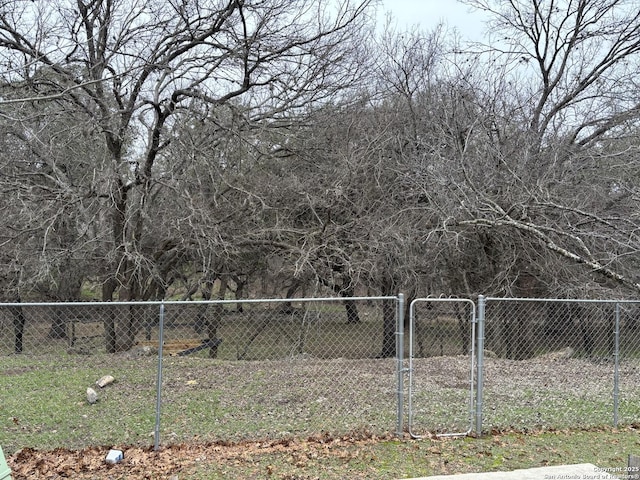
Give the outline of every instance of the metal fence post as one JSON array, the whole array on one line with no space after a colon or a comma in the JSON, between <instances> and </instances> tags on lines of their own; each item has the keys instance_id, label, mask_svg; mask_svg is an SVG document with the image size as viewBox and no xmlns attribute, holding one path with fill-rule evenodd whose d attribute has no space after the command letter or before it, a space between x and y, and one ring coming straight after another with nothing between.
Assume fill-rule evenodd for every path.
<instances>
[{"instance_id":1,"label":"metal fence post","mask_svg":"<svg viewBox=\"0 0 640 480\"><path fill-rule=\"evenodd\" d=\"M619 391L619 373L620 333L620 304L616 302L615 307L614 348L614 370L613 407L613 426L618 427Z\"/></svg>"},{"instance_id":2,"label":"metal fence post","mask_svg":"<svg viewBox=\"0 0 640 480\"><path fill-rule=\"evenodd\" d=\"M154 449L155 451L159 450L160 436L161 406L162 402L162 388L163 374L162 370L163 364L164 325L165 308L164 304L161 304L159 314L158 353L157 379L156 400L155 424L154 433Z\"/></svg>"},{"instance_id":3,"label":"metal fence post","mask_svg":"<svg viewBox=\"0 0 640 480\"><path fill-rule=\"evenodd\" d=\"M404 411L404 306L405 302L403 293L399 293L397 299L397 317L396 338L396 359L397 381L397 413L396 436L403 437Z\"/></svg>"},{"instance_id":4,"label":"metal fence post","mask_svg":"<svg viewBox=\"0 0 640 480\"><path fill-rule=\"evenodd\" d=\"M477 333L476 339L477 343L476 356L477 354L476 373L476 392L475 429L476 435L481 436L482 434L482 419L483 397L483 383L484 361L484 338L485 316L485 304L486 300L483 295L478 295Z\"/></svg>"}]
</instances>

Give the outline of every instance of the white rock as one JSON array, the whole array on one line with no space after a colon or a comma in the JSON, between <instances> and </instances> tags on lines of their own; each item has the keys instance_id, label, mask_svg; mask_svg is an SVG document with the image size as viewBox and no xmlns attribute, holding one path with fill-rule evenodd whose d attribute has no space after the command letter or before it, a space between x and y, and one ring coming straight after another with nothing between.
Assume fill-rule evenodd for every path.
<instances>
[{"instance_id":1,"label":"white rock","mask_svg":"<svg viewBox=\"0 0 640 480\"><path fill-rule=\"evenodd\" d=\"M93 404L97 403L98 397L97 392L93 389L89 387L86 392L87 398L88 403Z\"/></svg>"},{"instance_id":2,"label":"white rock","mask_svg":"<svg viewBox=\"0 0 640 480\"><path fill-rule=\"evenodd\" d=\"M109 375L105 375L98 380L96 381L96 385L101 388L102 388L114 382L115 380L114 376Z\"/></svg>"}]
</instances>

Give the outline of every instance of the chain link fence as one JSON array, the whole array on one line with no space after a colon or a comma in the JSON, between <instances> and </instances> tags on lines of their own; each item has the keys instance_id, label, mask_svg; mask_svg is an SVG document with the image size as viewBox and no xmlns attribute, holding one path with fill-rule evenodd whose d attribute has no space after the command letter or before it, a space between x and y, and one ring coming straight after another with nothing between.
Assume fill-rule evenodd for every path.
<instances>
[{"instance_id":1,"label":"chain link fence","mask_svg":"<svg viewBox=\"0 0 640 480\"><path fill-rule=\"evenodd\" d=\"M475 305L471 300L453 299L434 299L426 298L414 300L410 306L409 355L408 430L411 436L418 438L427 434L448 435L469 434L473 430L475 381Z\"/></svg>"},{"instance_id":2,"label":"chain link fence","mask_svg":"<svg viewBox=\"0 0 640 480\"><path fill-rule=\"evenodd\" d=\"M582 427L637 423L640 417L640 302L478 298L478 305L465 299L420 299L410 306L409 335L404 335L403 296L367 298L128 303L0 304L0 444L9 453L26 446L79 448L91 445L124 445L344 435L356 432L382 435L407 430L413 435L465 433L497 430ZM94 390L97 400L91 404L87 389ZM114 379L101 386L95 383L106 376Z\"/></svg>"},{"instance_id":3,"label":"chain link fence","mask_svg":"<svg viewBox=\"0 0 640 480\"><path fill-rule=\"evenodd\" d=\"M640 417L640 303L624 301L509 299L488 298L484 309L483 382L482 394L484 429L523 429L584 427L636 423Z\"/></svg>"},{"instance_id":4,"label":"chain link fence","mask_svg":"<svg viewBox=\"0 0 640 480\"><path fill-rule=\"evenodd\" d=\"M387 434L397 428L398 363L396 357L399 310L397 297L372 298L222 301L212 302L25 304L0 305L0 444L8 453L28 445L77 448L92 445L138 444L255 439L273 439L318 435L342 435L354 432ZM102 387L95 383L107 375L114 378ZM91 404L87 388L94 390L98 400Z\"/></svg>"}]
</instances>

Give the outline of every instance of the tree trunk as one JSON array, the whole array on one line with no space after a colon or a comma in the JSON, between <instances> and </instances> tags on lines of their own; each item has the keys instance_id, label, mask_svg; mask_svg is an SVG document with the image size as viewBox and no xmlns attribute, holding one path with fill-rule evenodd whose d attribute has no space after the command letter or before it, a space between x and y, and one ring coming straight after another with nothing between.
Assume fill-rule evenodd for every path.
<instances>
[{"instance_id":1,"label":"tree trunk","mask_svg":"<svg viewBox=\"0 0 640 480\"><path fill-rule=\"evenodd\" d=\"M293 280L291 285L287 289L285 296L286 299L290 299L294 297L301 284L301 282L297 280ZM292 313L294 309L291 301L286 301L288 302L283 302L280 309L280 313L287 314Z\"/></svg>"},{"instance_id":2,"label":"tree trunk","mask_svg":"<svg viewBox=\"0 0 640 480\"><path fill-rule=\"evenodd\" d=\"M354 300L346 299L344 303L346 314L348 324L357 324L361 322L359 315L357 304ZM351 279L349 279L349 286L346 288L341 290L340 294L345 297L353 297L355 293L354 289L351 283Z\"/></svg>"},{"instance_id":3,"label":"tree trunk","mask_svg":"<svg viewBox=\"0 0 640 480\"><path fill-rule=\"evenodd\" d=\"M209 303L203 303L198 309L196 315L194 323L194 329L196 333L200 334L210 327L208 327L208 319ZM202 286L201 291L202 298L206 302L210 300L214 282L207 279Z\"/></svg>"},{"instance_id":4,"label":"tree trunk","mask_svg":"<svg viewBox=\"0 0 640 480\"><path fill-rule=\"evenodd\" d=\"M58 286L55 292L55 300L59 302L69 302L79 299L82 285L82 277L80 272L75 268L71 259L67 259L61 267L61 271L58 280ZM69 314L74 313L65 308L56 308L54 311L54 317L48 334L49 338L56 339L62 339L67 338L66 325Z\"/></svg>"},{"instance_id":5,"label":"tree trunk","mask_svg":"<svg viewBox=\"0 0 640 480\"><path fill-rule=\"evenodd\" d=\"M244 297L244 291L248 284L248 276L244 278L239 278L241 277L237 275L232 277L233 280L236 285L235 295L236 301ZM241 313L243 312L243 305L240 301L236 305L236 312Z\"/></svg>"},{"instance_id":6,"label":"tree trunk","mask_svg":"<svg viewBox=\"0 0 640 480\"><path fill-rule=\"evenodd\" d=\"M390 358L395 357L397 352L396 343L396 303L392 300L385 300L382 305L383 327L383 337L382 350L380 354L380 358ZM382 282L382 287L381 291L383 296L392 296L394 287L392 279L385 278Z\"/></svg>"},{"instance_id":7,"label":"tree trunk","mask_svg":"<svg viewBox=\"0 0 640 480\"><path fill-rule=\"evenodd\" d=\"M12 307L10 311L13 317L14 331L15 339L14 348L14 352L18 354L22 353L23 349L23 339L24 329L26 321L23 311L22 307Z\"/></svg>"},{"instance_id":8,"label":"tree trunk","mask_svg":"<svg viewBox=\"0 0 640 480\"><path fill-rule=\"evenodd\" d=\"M103 324L105 335L105 349L107 353L116 353L117 349L116 344L116 330L115 326L116 320L116 313L114 308L109 308L107 314L103 320ZM109 280L102 285L102 300L106 302L112 301L115 290L115 281Z\"/></svg>"},{"instance_id":9,"label":"tree trunk","mask_svg":"<svg viewBox=\"0 0 640 480\"><path fill-rule=\"evenodd\" d=\"M208 324L208 337L211 342L213 342L209 351L209 358L217 358L218 350L218 342L214 342L218 337L217 336L218 328L221 323L224 312L224 308L222 304L217 303L213 305L212 312L212 317ZM220 275L220 283L218 293L218 299L222 301L225 297L228 284L228 279L226 275ZM211 291L209 290L209 296Z\"/></svg>"},{"instance_id":10,"label":"tree trunk","mask_svg":"<svg viewBox=\"0 0 640 480\"><path fill-rule=\"evenodd\" d=\"M117 335L116 348L117 351L129 351L135 344L136 330L137 308L133 305L129 305L128 311L125 316L126 320L120 323L121 327Z\"/></svg>"},{"instance_id":11,"label":"tree trunk","mask_svg":"<svg viewBox=\"0 0 640 480\"><path fill-rule=\"evenodd\" d=\"M356 302L353 300L345 300L344 303L347 319L347 324L357 324L361 322Z\"/></svg>"}]
</instances>

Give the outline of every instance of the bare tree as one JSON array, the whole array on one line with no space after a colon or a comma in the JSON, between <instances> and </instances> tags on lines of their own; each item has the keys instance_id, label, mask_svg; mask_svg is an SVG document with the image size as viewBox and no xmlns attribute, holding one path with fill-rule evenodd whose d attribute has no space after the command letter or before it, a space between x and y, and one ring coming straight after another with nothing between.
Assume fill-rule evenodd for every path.
<instances>
[{"instance_id":1,"label":"bare tree","mask_svg":"<svg viewBox=\"0 0 640 480\"><path fill-rule=\"evenodd\" d=\"M493 229L517 231L534 246L542 244L555 255L587 266L589 270L637 291L639 286L631 267L638 249L635 237L635 187L623 172L635 169L634 151L637 147L633 133L637 127L640 100L635 85L634 66L640 57L640 15L624 2L609 0L570 0L552 3L535 0L500 2L474 0L466 3L488 10L493 15L492 30L497 33L488 60L504 68L492 68L501 74L487 98L500 99L500 103L479 103L485 112L491 112L491 123L478 122L468 138L484 137L484 148L479 141L469 144L465 152L466 158L490 158L494 167L483 162L484 176L467 168L467 183L474 195L481 200L463 223ZM488 190L484 180L488 171L494 174Z\"/></svg>"},{"instance_id":2,"label":"bare tree","mask_svg":"<svg viewBox=\"0 0 640 480\"><path fill-rule=\"evenodd\" d=\"M519 65L522 73L518 87L528 105L523 113L528 117L527 127L537 139L536 145L542 146L546 140L555 140L560 134L566 142L587 145L608 133L638 118L640 105L636 86L635 61L640 51L640 13L627 2L616 0L566 0L551 3L540 0L521 0L502 2L487 0L471 0L466 3L490 12L493 16L490 24L497 40L493 45L494 52L505 56L508 63Z\"/></svg>"},{"instance_id":3,"label":"bare tree","mask_svg":"<svg viewBox=\"0 0 640 480\"><path fill-rule=\"evenodd\" d=\"M163 155L177 128L178 113L192 110L196 115L232 102L242 107L252 125L277 121L313 102L322 102L336 95L358 72L345 63L367 21L364 14L371 1L345 1L332 8L313 0L252 2L234 0L215 2L193 1L78 0L58 2L40 1L4 4L0 11L0 57L6 66L4 83L21 88L24 95L4 100L4 105L24 105L34 101L73 113L86 128L101 135L104 155L94 170L98 174L85 189L103 204L98 220L107 224L110 238L103 245L103 298L142 299L162 295L161 285L180 247L171 236L150 237L151 206L163 188L162 178L170 171L171 159Z\"/></svg>"}]
</instances>

